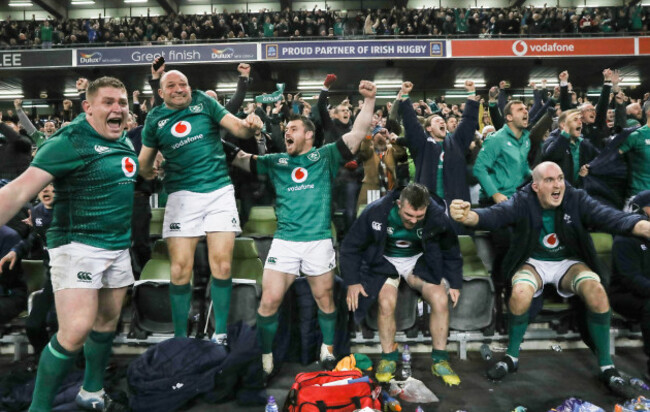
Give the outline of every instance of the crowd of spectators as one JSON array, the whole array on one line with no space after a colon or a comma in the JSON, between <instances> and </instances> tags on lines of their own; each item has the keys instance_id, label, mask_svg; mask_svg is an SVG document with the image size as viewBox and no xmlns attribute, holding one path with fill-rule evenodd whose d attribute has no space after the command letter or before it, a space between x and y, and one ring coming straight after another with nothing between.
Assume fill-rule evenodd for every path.
<instances>
[{"instance_id":1,"label":"crowd of spectators","mask_svg":"<svg viewBox=\"0 0 650 412\"><path fill-rule=\"evenodd\" d=\"M306 37L339 38L345 36L467 36L484 38L505 35L587 35L595 33L626 33L647 34L649 9L637 1L627 6L590 8L535 8L531 7L509 8L480 8L470 9L438 8L418 9L396 8L381 10L351 11L322 10L317 8L310 10L273 12L262 10L256 13L247 13L239 11L196 15L172 14L165 16L150 16L111 18L81 19L37 21L33 15L32 20L18 21L8 18L0 24L0 48L69 46L76 44L181 43L213 40L273 38L301 38Z\"/></svg>"}]
</instances>

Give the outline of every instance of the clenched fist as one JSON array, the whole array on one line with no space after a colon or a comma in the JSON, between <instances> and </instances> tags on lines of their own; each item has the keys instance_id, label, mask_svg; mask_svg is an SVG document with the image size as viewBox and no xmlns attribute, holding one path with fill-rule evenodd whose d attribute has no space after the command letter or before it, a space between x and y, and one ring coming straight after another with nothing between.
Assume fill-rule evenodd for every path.
<instances>
[{"instance_id":1,"label":"clenched fist","mask_svg":"<svg viewBox=\"0 0 650 412\"><path fill-rule=\"evenodd\" d=\"M376 95L377 90L376 86L373 82L364 80L362 80L359 85L359 93L365 98L374 98Z\"/></svg>"},{"instance_id":2,"label":"clenched fist","mask_svg":"<svg viewBox=\"0 0 650 412\"><path fill-rule=\"evenodd\" d=\"M450 215L452 219L460 223L465 223L468 219L471 208L471 204L469 202L457 199L456 199L451 202L450 207Z\"/></svg>"},{"instance_id":3,"label":"clenched fist","mask_svg":"<svg viewBox=\"0 0 650 412\"><path fill-rule=\"evenodd\" d=\"M263 125L263 123L259 116L258 116L253 113L250 113L244 120L244 122L245 126L255 132L256 132L262 129Z\"/></svg>"}]
</instances>

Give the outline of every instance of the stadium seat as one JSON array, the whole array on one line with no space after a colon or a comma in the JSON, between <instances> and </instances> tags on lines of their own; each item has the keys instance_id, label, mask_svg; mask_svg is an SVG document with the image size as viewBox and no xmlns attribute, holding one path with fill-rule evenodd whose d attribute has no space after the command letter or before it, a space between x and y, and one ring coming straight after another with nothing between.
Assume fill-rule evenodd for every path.
<instances>
[{"instance_id":1,"label":"stadium seat","mask_svg":"<svg viewBox=\"0 0 650 412\"><path fill-rule=\"evenodd\" d=\"M250 211L248 220L244 226L242 232L243 236L257 237L260 236L273 236L277 228L277 217L274 208L271 206L253 206Z\"/></svg>"},{"instance_id":2,"label":"stadium seat","mask_svg":"<svg viewBox=\"0 0 650 412\"><path fill-rule=\"evenodd\" d=\"M152 252L151 259L169 260L169 253L165 239L158 239L154 244Z\"/></svg>"},{"instance_id":3,"label":"stadium seat","mask_svg":"<svg viewBox=\"0 0 650 412\"><path fill-rule=\"evenodd\" d=\"M46 271L42 260L22 260L21 263L22 268L27 285L28 291L28 295L38 290L42 289L45 279L45 275Z\"/></svg>"},{"instance_id":4,"label":"stadium seat","mask_svg":"<svg viewBox=\"0 0 650 412\"><path fill-rule=\"evenodd\" d=\"M171 312L171 306L169 294L169 285L171 277L171 263L168 256L166 244L162 239L155 243L151 259L145 264L139 280L134 284L132 300L133 304L133 313L129 337L146 338L148 333L173 333L173 326Z\"/></svg>"},{"instance_id":5,"label":"stadium seat","mask_svg":"<svg viewBox=\"0 0 650 412\"><path fill-rule=\"evenodd\" d=\"M247 279L254 280L257 284L261 286L262 282L263 265L258 255L258 252L255 241L251 238L247 237L241 237L235 239L231 272L233 279Z\"/></svg>"},{"instance_id":6,"label":"stadium seat","mask_svg":"<svg viewBox=\"0 0 650 412\"><path fill-rule=\"evenodd\" d=\"M613 238L610 234L597 232L598 233L591 233L591 238L592 238L597 255L606 266L611 272L612 266L612 260L611 251L613 242Z\"/></svg>"},{"instance_id":7,"label":"stadium seat","mask_svg":"<svg viewBox=\"0 0 650 412\"><path fill-rule=\"evenodd\" d=\"M152 216L150 223L150 236L155 238L159 238L162 236L163 228L164 208L152 208L151 211Z\"/></svg>"},{"instance_id":8,"label":"stadium seat","mask_svg":"<svg viewBox=\"0 0 650 412\"><path fill-rule=\"evenodd\" d=\"M262 291L261 284L257 284L254 279L242 279L233 277L230 308L228 320L228 324L233 324L241 320L250 326L255 326L257 314ZM208 307L206 315L207 320L204 331L207 337L211 336L214 330L214 317L212 313L213 307L212 301L208 293L207 295Z\"/></svg>"},{"instance_id":9,"label":"stadium seat","mask_svg":"<svg viewBox=\"0 0 650 412\"><path fill-rule=\"evenodd\" d=\"M450 329L462 331L482 330L487 334L492 334L495 312L494 287L490 276L477 252L473 239L469 236L462 235L458 236L463 260L463 285L458 304L450 309Z\"/></svg>"}]
</instances>

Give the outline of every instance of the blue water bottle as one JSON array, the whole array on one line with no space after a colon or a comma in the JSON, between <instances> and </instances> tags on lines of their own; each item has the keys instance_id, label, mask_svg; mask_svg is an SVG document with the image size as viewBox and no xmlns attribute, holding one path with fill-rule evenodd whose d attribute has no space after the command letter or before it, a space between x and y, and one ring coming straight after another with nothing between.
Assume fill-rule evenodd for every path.
<instances>
[{"instance_id":1,"label":"blue water bottle","mask_svg":"<svg viewBox=\"0 0 650 412\"><path fill-rule=\"evenodd\" d=\"M277 412L279 411L278 406L275 400L274 396L269 396L267 404L265 408L265 412Z\"/></svg>"}]
</instances>

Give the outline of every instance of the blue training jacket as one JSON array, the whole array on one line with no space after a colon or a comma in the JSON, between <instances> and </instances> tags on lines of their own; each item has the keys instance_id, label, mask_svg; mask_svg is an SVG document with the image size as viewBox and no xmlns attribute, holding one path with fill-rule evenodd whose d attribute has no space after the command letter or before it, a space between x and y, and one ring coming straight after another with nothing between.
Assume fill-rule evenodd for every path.
<instances>
[{"instance_id":1,"label":"blue training jacket","mask_svg":"<svg viewBox=\"0 0 650 412\"><path fill-rule=\"evenodd\" d=\"M360 296L359 307L355 313L355 320L358 322L362 320L366 312L377 298L380 290L388 277L394 277L398 275L394 266L383 257L386 243L388 218L390 212L402 190L394 190L389 192L382 198L368 205L352 226L342 244L340 251L340 269L346 285L362 284L369 297ZM432 199L425 216L422 238L423 253L412 272L427 282L438 285L444 277L448 282L451 288L458 289L462 288L462 260L457 236L445 211L444 207Z\"/></svg>"}]
</instances>

